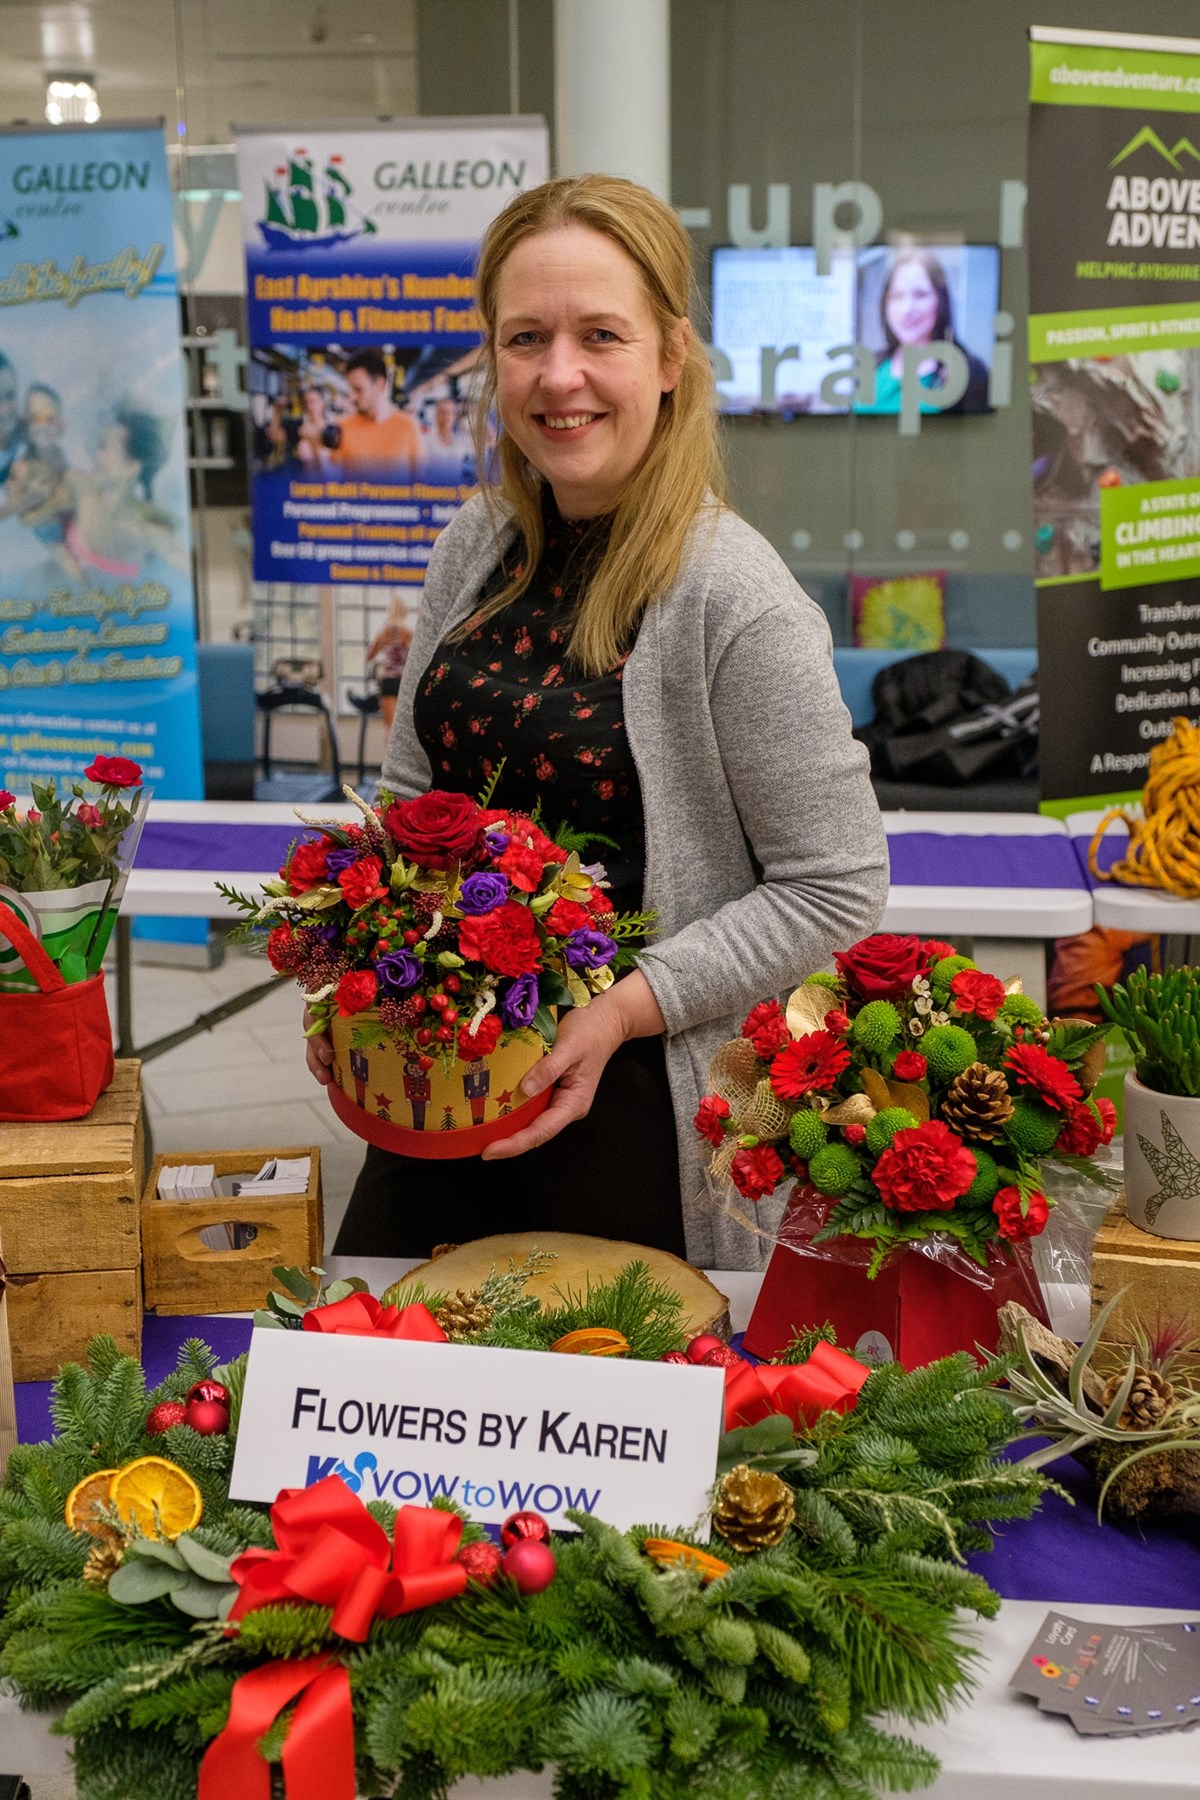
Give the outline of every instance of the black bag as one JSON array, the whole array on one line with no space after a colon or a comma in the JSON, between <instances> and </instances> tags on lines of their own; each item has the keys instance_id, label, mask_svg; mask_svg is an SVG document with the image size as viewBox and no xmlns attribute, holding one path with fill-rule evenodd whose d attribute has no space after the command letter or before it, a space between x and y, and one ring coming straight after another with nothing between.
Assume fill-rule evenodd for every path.
<instances>
[{"instance_id":1,"label":"black bag","mask_svg":"<svg viewBox=\"0 0 1200 1800\"><path fill-rule=\"evenodd\" d=\"M937 650L889 664L878 673L871 686L876 718L854 734L869 747L873 774L886 780L956 786L986 779L1036 774L1039 706L1035 676L1013 693L1004 677L977 656L962 650Z\"/></svg>"}]
</instances>

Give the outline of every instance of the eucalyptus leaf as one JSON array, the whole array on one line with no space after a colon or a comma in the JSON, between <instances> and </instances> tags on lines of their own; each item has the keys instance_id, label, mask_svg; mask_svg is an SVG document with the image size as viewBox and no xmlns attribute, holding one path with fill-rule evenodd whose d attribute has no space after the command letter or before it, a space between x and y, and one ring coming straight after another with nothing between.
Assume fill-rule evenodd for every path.
<instances>
[{"instance_id":1,"label":"eucalyptus leaf","mask_svg":"<svg viewBox=\"0 0 1200 1800\"><path fill-rule=\"evenodd\" d=\"M231 1559L220 1555L199 1542L189 1534L185 1534L176 1539L176 1547L188 1569L207 1582L228 1583L230 1578Z\"/></svg>"},{"instance_id":2,"label":"eucalyptus leaf","mask_svg":"<svg viewBox=\"0 0 1200 1800\"><path fill-rule=\"evenodd\" d=\"M108 1583L109 1597L123 1605L142 1605L159 1598L184 1585L190 1578L187 1573L159 1563L154 1563L138 1558L124 1562L111 1576Z\"/></svg>"},{"instance_id":3,"label":"eucalyptus leaf","mask_svg":"<svg viewBox=\"0 0 1200 1800\"><path fill-rule=\"evenodd\" d=\"M182 1554L171 1543L149 1538L140 1538L132 1541L128 1547L126 1555L131 1555L148 1561L161 1563L172 1569L180 1571L185 1570L187 1565Z\"/></svg>"},{"instance_id":4,"label":"eucalyptus leaf","mask_svg":"<svg viewBox=\"0 0 1200 1800\"><path fill-rule=\"evenodd\" d=\"M189 1616L198 1619L216 1619L222 1616L222 1610L229 1598L229 1590L236 1593L236 1584L220 1584L193 1576L170 1594L174 1606Z\"/></svg>"}]
</instances>

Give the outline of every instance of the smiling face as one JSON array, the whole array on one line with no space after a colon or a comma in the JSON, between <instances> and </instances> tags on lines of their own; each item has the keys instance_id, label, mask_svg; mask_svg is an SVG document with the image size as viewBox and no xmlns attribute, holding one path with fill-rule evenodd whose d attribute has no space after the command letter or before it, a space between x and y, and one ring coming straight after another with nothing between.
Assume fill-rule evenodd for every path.
<instances>
[{"instance_id":1,"label":"smiling face","mask_svg":"<svg viewBox=\"0 0 1200 1800\"><path fill-rule=\"evenodd\" d=\"M610 510L649 449L663 395L676 387L687 325L682 321L668 361L662 359L655 316L635 263L613 240L583 225L571 225L534 235L517 244L501 267L497 285L495 335L498 410L505 429L530 463L548 480L560 511L568 518L594 517Z\"/></svg>"},{"instance_id":2,"label":"smiling face","mask_svg":"<svg viewBox=\"0 0 1200 1800\"><path fill-rule=\"evenodd\" d=\"M894 271L889 282L885 307L886 320L899 344L920 344L932 341L937 323L939 307L939 295L930 275L920 262L908 261L900 264Z\"/></svg>"}]
</instances>

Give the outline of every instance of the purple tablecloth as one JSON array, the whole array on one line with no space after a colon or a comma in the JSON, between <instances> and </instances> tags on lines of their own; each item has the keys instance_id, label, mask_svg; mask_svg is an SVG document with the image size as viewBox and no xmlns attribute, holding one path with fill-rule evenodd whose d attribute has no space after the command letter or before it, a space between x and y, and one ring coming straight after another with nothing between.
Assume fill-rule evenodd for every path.
<instances>
[{"instance_id":1,"label":"purple tablecloth","mask_svg":"<svg viewBox=\"0 0 1200 1800\"><path fill-rule=\"evenodd\" d=\"M1124 831L1112 829L1102 838L1098 851L1098 862L1101 869L1107 871L1128 852L1129 838ZM1088 834L1072 836L1070 843L1079 865L1086 886L1091 890L1112 884L1102 883L1091 872L1089 866L1089 852L1092 836Z\"/></svg>"},{"instance_id":2,"label":"purple tablecloth","mask_svg":"<svg viewBox=\"0 0 1200 1800\"><path fill-rule=\"evenodd\" d=\"M1096 1522L1096 1491L1082 1468L1069 1457L1050 1470L1055 1479L1075 1497L1075 1505L1049 1494L1033 1519L999 1526L995 1551L971 1556L968 1563L1005 1598L1038 1600L1056 1604L1089 1603L1200 1609L1200 1517L1160 1522L1140 1527ZM149 1385L153 1386L175 1367L177 1347L190 1336L202 1338L223 1362L247 1349L252 1326L244 1317L145 1317L142 1357ZM18 1433L22 1442L37 1442L50 1435L49 1383L17 1386Z\"/></svg>"}]
</instances>

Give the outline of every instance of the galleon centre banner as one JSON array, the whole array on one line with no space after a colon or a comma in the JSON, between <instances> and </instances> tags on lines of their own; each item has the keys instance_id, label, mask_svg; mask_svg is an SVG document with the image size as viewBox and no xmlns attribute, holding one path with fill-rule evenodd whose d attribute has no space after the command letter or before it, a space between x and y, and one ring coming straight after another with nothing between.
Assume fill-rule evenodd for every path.
<instances>
[{"instance_id":1,"label":"galleon centre banner","mask_svg":"<svg viewBox=\"0 0 1200 1800\"><path fill-rule=\"evenodd\" d=\"M514 195L547 179L548 135L540 118L419 120L315 131L240 130L237 141L246 248L253 456L254 574L260 580L401 587L421 584L433 539L476 485L477 469L466 414L478 380L479 321L475 307L474 267L483 230Z\"/></svg>"},{"instance_id":2,"label":"galleon centre banner","mask_svg":"<svg viewBox=\"0 0 1200 1800\"><path fill-rule=\"evenodd\" d=\"M183 374L169 179L161 124L0 131L0 787L27 794L32 779L79 777L97 753L133 758L159 795L188 799L202 794Z\"/></svg>"},{"instance_id":3,"label":"galleon centre banner","mask_svg":"<svg viewBox=\"0 0 1200 1800\"><path fill-rule=\"evenodd\" d=\"M1150 751L1181 715L1200 722L1200 42L1038 27L1032 30L1028 206L1033 497L1040 678L1044 694L1058 696L1041 714L1042 809L1059 814L1141 794Z\"/></svg>"}]
</instances>

